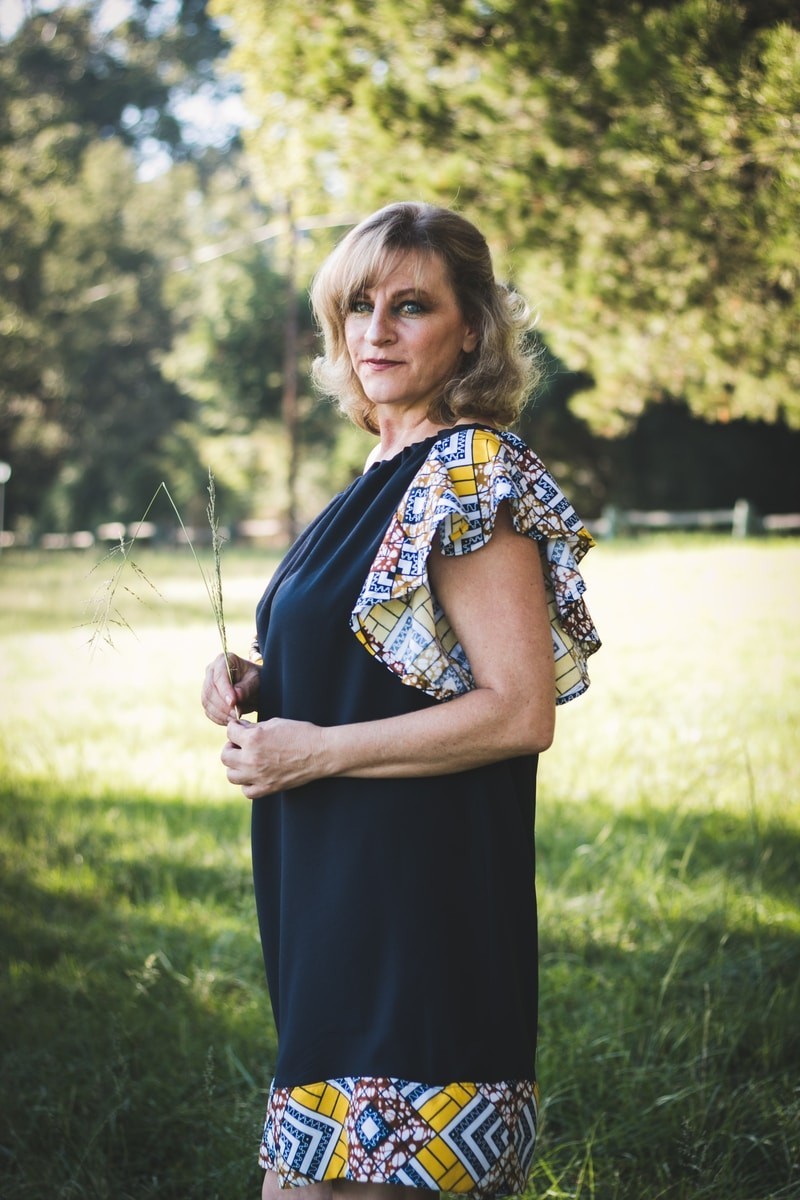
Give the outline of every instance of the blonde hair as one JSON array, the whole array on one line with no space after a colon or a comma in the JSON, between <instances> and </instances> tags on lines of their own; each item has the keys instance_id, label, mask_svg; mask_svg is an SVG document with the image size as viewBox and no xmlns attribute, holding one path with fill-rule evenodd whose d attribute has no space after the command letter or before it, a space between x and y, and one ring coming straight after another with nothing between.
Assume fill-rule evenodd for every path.
<instances>
[{"instance_id":1,"label":"blonde hair","mask_svg":"<svg viewBox=\"0 0 800 1200\"><path fill-rule=\"evenodd\" d=\"M348 232L321 267L311 286L311 304L324 339L324 353L312 364L312 376L320 391L335 398L342 411L356 424L373 433L378 432L373 403L367 398L353 369L345 341L345 320L354 299L392 271L398 259L408 253L435 254L442 260L465 322L479 335L475 350L462 354L458 372L430 404L427 417L435 423L447 425L465 418L481 419L503 427L516 420L538 376L533 353L526 344L526 333L530 326L530 310L521 296L496 280L487 241L475 226L452 210L417 202L399 202L380 209Z\"/></svg>"}]
</instances>

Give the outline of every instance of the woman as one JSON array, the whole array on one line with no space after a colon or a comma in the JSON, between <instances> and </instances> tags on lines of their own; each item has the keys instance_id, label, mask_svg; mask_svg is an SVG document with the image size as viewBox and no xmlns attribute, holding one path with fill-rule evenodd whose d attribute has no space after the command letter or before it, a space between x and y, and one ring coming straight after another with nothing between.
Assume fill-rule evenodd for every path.
<instances>
[{"instance_id":1,"label":"woman","mask_svg":"<svg viewBox=\"0 0 800 1200\"><path fill-rule=\"evenodd\" d=\"M311 298L325 341L315 378L353 420L379 437L363 474L329 504L292 547L259 605L256 623L263 668L230 655L232 683L222 655L207 670L203 691L205 713L229 733L222 757L229 780L251 798L255 894L279 1046L261 1152L265 1198L286 1186L307 1184L309 1200L347 1190L366 1200L427 1189L493 1197L523 1190L534 1147L537 1095L534 1075L537 997L533 830L537 755L551 744L555 703L586 690L585 658L600 644L584 606L577 564L592 540L540 462L516 436L500 431L518 416L534 370L523 348L527 309L495 279L487 245L478 230L454 212L405 202L382 209L349 232L320 270ZM236 715L257 711L255 724Z\"/></svg>"}]
</instances>

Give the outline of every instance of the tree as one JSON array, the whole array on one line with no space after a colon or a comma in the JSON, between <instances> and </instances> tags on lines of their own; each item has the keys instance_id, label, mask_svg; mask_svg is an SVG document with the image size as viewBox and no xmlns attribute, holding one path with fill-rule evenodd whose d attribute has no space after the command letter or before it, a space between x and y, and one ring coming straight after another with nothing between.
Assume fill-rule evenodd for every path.
<instances>
[{"instance_id":1,"label":"tree","mask_svg":"<svg viewBox=\"0 0 800 1200\"><path fill-rule=\"evenodd\" d=\"M181 433L193 446L198 457L213 464L227 518L247 515L251 508L275 511L285 506L287 446L281 427L287 287L280 250L286 223L263 208L256 198L241 159L231 155L207 178L201 200L186 209L186 227L199 261L192 270L174 272L165 286L175 331L171 350L163 361L164 373L193 401L192 420L181 427ZM304 333L310 330L310 314L306 314Z\"/></svg>"},{"instance_id":2,"label":"tree","mask_svg":"<svg viewBox=\"0 0 800 1200\"><path fill-rule=\"evenodd\" d=\"M167 112L171 86L186 85L188 67L176 58L190 43L188 26L180 38L148 39L143 16L112 34L100 32L88 7L33 15L0 50L0 231L4 245L0 275L0 319L5 345L0 371L0 454L14 464L14 487L9 492L9 516L70 527L125 516L144 503L162 475L165 438L190 412L190 399L162 374L161 361L171 345L172 320L163 298L163 280L170 261L188 247L182 216L187 192L198 187L198 173L189 164L145 185L137 176L137 147L157 137L177 155L181 144L179 123ZM203 75L213 39L208 34L192 51ZM179 10L197 20L205 5L187 1Z\"/></svg>"},{"instance_id":3,"label":"tree","mask_svg":"<svg viewBox=\"0 0 800 1200\"><path fill-rule=\"evenodd\" d=\"M255 123L247 138L265 191L295 190L315 212L351 204L358 212L407 194L458 206L486 229L508 273L538 302L553 349L572 369L590 374L597 385L576 398L577 409L604 433L620 432L654 399L685 396L694 411L718 419L744 415L800 422L800 359L792 348L798 320L800 37L796 8L784 0L721 3L716 0L494 0L338 0L324 7L310 0L212 0L214 13L230 21L233 69L240 73Z\"/></svg>"}]
</instances>

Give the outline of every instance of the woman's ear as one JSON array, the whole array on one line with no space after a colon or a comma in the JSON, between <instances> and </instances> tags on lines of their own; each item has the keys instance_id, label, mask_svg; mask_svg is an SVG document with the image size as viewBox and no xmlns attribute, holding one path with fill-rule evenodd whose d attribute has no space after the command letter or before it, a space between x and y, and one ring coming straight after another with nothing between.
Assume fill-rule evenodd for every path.
<instances>
[{"instance_id":1,"label":"woman's ear","mask_svg":"<svg viewBox=\"0 0 800 1200\"><path fill-rule=\"evenodd\" d=\"M476 347L478 343L479 337L478 333L470 328L466 330L462 344L462 351L465 353L471 353Z\"/></svg>"}]
</instances>

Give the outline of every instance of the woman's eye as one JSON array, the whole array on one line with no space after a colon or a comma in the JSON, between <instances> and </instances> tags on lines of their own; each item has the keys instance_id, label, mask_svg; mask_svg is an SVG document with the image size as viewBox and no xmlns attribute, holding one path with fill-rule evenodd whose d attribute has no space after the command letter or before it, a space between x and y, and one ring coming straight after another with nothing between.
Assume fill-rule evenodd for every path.
<instances>
[{"instance_id":1,"label":"woman's eye","mask_svg":"<svg viewBox=\"0 0 800 1200\"><path fill-rule=\"evenodd\" d=\"M393 306L393 312L400 315L409 316L422 315L426 310L419 301L409 299L399 302ZM349 312L360 315L370 315L374 309L374 303L367 298L359 297L350 301Z\"/></svg>"}]
</instances>

